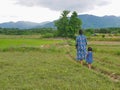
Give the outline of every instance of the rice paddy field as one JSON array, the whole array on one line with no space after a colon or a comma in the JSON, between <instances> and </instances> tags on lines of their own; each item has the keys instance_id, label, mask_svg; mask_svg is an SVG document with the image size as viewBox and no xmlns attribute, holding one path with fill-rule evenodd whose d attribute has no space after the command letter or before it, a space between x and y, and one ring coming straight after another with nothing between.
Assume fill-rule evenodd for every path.
<instances>
[{"instance_id":1,"label":"rice paddy field","mask_svg":"<svg viewBox=\"0 0 120 90\"><path fill-rule=\"evenodd\" d=\"M119 39L111 40L107 39L101 40L88 40L88 46L92 46L93 50L94 61L92 65L92 69L88 69L88 68L85 61L83 66L78 62L75 61L76 56L75 41L69 39L69 40L64 39L60 38L50 38L46 39L42 38L41 39L39 35L32 35L34 36L28 35L21 36L9 35L0 35L0 90L120 90L120 41Z\"/></svg>"}]
</instances>

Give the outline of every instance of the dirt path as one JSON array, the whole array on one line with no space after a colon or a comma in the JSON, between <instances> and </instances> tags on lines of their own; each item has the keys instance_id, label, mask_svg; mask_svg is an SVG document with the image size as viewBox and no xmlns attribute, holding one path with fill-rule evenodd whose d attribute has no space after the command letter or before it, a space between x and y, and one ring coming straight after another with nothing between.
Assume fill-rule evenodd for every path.
<instances>
[{"instance_id":1,"label":"dirt path","mask_svg":"<svg viewBox=\"0 0 120 90\"><path fill-rule=\"evenodd\" d=\"M104 70L97 67L92 66L92 70L96 73L98 73L98 72L109 77L112 81L116 82L120 82L120 75L116 74L113 72L109 72ZM72 62L77 63L75 60L75 58L72 54L70 50L70 46L69 48L66 48L67 54L67 55ZM83 66L87 67L87 64L83 64Z\"/></svg>"}]
</instances>

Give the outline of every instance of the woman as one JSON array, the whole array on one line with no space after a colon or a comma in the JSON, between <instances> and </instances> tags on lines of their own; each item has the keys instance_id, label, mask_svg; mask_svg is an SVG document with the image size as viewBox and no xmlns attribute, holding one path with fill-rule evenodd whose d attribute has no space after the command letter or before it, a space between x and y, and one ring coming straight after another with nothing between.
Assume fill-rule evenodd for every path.
<instances>
[{"instance_id":1,"label":"woman","mask_svg":"<svg viewBox=\"0 0 120 90\"><path fill-rule=\"evenodd\" d=\"M83 31L81 30L79 30L79 36L76 37L76 44L77 54L77 58L76 59L80 61L81 65L83 64L83 61L86 57L86 52L87 54L86 48L87 44L87 40L85 36L84 34L83 36Z\"/></svg>"}]
</instances>

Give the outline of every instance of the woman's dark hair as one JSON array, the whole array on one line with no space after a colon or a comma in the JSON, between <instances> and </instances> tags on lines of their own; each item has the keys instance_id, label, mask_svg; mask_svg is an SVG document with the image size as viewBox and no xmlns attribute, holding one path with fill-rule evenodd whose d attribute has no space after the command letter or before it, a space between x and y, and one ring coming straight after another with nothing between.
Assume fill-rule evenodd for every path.
<instances>
[{"instance_id":1,"label":"woman's dark hair","mask_svg":"<svg viewBox=\"0 0 120 90\"><path fill-rule=\"evenodd\" d=\"M88 47L88 51L92 51L92 47Z\"/></svg>"},{"instance_id":2,"label":"woman's dark hair","mask_svg":"<svg viewBox=\"0 0 120 90\"><path fill-rule=\"evenodd\" d=\"M83 33L83 32L80 28L79 33L81 36Z\"/></svg>"}]
</instances>

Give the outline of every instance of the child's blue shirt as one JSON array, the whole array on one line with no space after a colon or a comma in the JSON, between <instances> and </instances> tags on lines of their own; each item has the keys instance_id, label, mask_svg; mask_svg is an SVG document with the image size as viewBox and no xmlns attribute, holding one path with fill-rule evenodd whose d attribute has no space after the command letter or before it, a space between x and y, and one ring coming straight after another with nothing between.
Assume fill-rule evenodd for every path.
<instances>
[{"instance_id":1,"label":"child's blue shirt","mask_svg":"<svg viewBox=\"0 0 120 90\"><path fill-rule=\"evenodd\" d=\"M86 59L87 64L88 63L92 63L93 61L93 55L92 51L88 51Z\"/></svg>"}]
</instances>

